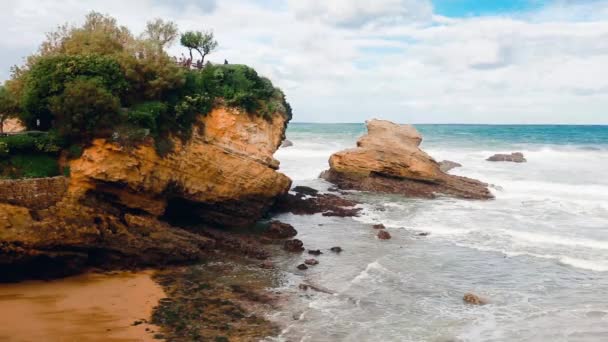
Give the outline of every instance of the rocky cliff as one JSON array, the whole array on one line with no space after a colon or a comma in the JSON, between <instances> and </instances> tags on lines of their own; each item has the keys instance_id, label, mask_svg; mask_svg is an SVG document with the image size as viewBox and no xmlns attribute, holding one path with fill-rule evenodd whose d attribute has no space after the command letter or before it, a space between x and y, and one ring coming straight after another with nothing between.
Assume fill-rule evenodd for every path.
<instances>
[{"instance_id":1,"label":"rocky cliff","mask_svg":"<svg viewBox=\"0 0 608 342\"><path fill-rule=\"evenodd\" d=\"M273 203L275 198L289 191L291 179L276 171L279 164L272 156L283 140L287 117L278 114L268 119L221 107L217 108L207 115L199 117L188 140L172 139L174 147L170 154L160 157L151 140L133 147L127 147L102 139L94 140L80 158L70 162L71 174L65 192L55 204L43 209L23 203L5 201L0 206L0 278L18 278L33 274L40 276L74 272L86 266L141 265L156 265L196 260L215 244L214 239L173 227L172 222L201 223L216 227L244 227L258 220Z\"/></svg>"},{"instance_id":2,"label":"rocky cliff","mask_svg":"<svg viewBox=\"0 0 608 342\"><path fill-rule=\"evenodd\" d=\"M382 120L372 120L367 122L368 134L360 138L357 143L357 148L350 149L333 154L329 159L330 169L320 176L341 188L402 194L417 197L434 197L439 194L471 199L487 199L493 197L484 183L469 178L450 175L440 170L440 164L418 147L423 139L413 126L395 124L391 122Z\"/></svg>"}]
</instances>

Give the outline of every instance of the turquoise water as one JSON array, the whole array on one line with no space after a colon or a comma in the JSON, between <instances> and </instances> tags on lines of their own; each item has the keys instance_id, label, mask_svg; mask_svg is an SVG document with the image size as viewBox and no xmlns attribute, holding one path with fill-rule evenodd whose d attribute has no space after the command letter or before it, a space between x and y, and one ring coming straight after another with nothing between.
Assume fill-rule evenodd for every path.
<instances>
[{"instance_id":1,"label":"turquoise water","mask_svg":"<svg viewBox=\"0 0 608 342\"><path fill-rule=\"evenodd\" d=\"M496 199L491 201L470 201L447 198L428 200L355 192L348 195L361 202L362 216L355 219L284 215L279 218L295 226L306 247L324 249L338 244L346 250L339 257L328 252L318 258L321 264L303 273L294 269L303 257L293 256L275 261L284 269L288 282L281 291L293 294L293 299L275 319L285 327L280 341L608 341L608 176L608 126L416 125L424 137L422 148L437 160L449 159L464 164L451 172L488 182ZM318 179L318 174L328 167L328 156L342 149L355 147L357 138L366 132L363 124L290 124L287 135L295 146L278 150L275 156L281 161L280 171L290 176L296 185L308 185L323 191L332 185ZM528 160L526 164L494 163L485 160L490 154L522 151ZM470 290L490 299L491 304L480 307L464 305L461 296ZM299 292L296 285L302 282L310 282L336 291L335 295ZM375 239L371 224L384 223L393 237L389 242ZM418 237L419 232L431 233L428 237Z\"/></svg>"}]
</instances>

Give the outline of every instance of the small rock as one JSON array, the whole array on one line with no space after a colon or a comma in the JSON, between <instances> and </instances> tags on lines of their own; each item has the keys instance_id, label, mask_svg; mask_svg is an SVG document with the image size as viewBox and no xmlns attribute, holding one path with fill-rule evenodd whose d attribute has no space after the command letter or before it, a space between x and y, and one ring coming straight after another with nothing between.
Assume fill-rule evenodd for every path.
<instances>
[{"instance_id":1,"label":"small rock","mask_svg":"<svg viewBox=\"0 0 608 342\"><path fill-rule=\"evenodd\" d=\"M425 237L430 235L430 233L428 232L421 232L423 233L419 233L418 236Z\"/></svg>"},{"instance_id":2,"label":"small rock","mask_svg":"<svg viewBox=\"0 0 608 342\"><path fill-rule=\"evenodd\" d=\"M496 154L488 158L487 161L500 162L500 161L509 162L522 163L527 161L522 153L518 152L513 152L515 153L507 154Z\"/></svg>"},{"instance_id":3,"label":"small rock","mask_svg":"<svg viewBox=\"0 0 608 342\"><path fill-rule=\"evenodd\" d=\"M336 247L332 247L330 250L335 253L340 253L344 250L340 247L338 246Z\"/></svg>"},{"instance_id":4,"label":"small rock","mask_svg":"<svg viewBox=\"0 0 608 342\"><path fill-rule=\"evenodd\" d=\"M382 224L377 224L373 226L373 229L378 229L376 230L385 229L385 226Z\"/></svg>"},{"instance_id":5,"label":"small rock","mask_svg":"<svg viewBox=\"0 0 608 342\"><path fill-rule=\"evenodd\" d=\"M318 256L322 254L323 254L320 250L316 249L318 250L308 250L308 254Z\"/></svg>"},{"instance_id":6,"label":"small rock","mask_svg":"<svg viewBox=\"0 0 608 342\"><path fill-rule=\"evenodd\" d=\"M391 239L391 236L389 232L385 230L380 230L377 235L378 238L382 240L386 240Z\"/></svg>"},{"instance_id":7,"label":"small rock","mask_svg":"<svg viewBox=\"0 0 608 342\"><path fill-rule=\"evenodd\" d=\"M296 236L297 232L294 227L289 224L284 223L279 221L271 221L268 228L264 233L264 236L270 238L277 239L281 239L290 238Z\"/></svg>"},{"instance_id":8,"label":"small rock","mask_svg":"<svg viewBox=\"0 0 608 342\"><path fill-rule=\"evenodd\" d=\"M319 261L315 259L311 259L313 258L309 259L306 259L305 262L306 265L315 265L319 264Z\"/></svg>"},{"instance_id":9,"label":"small rock","mask_svg":"<svg viewBox=\"0 0 608 342\"><path fill-rule=\"evenodd\" d=\"M450 170L458 167L462 167L462 164L455 162L447 160L446 160L439 162L440 171L446 172L450 171Z\"/></svg>"},{"instance_id":10,"label":"small rock","mask_svg":"<svg viewBox=\"0 0 608 342\"><path fill-rule=\"evenodd\" d=\"M295 239L286 241L285 242L283 246L283 249L290 252L300 252L304 251L303 244L302 240Z\"/></svg>"},{"instance_id":11,"label":"small rock","mask_svg":"<svg viewBox=\"0 0 608 342\"><path fill-rule=\"evenodd\" d=\"M315 189L310 187L304 186L297 186L292 189L292 190L298 194L310 196L314 196L318 195L318 190Z\"/></svg>"},{"instance_id":12,"label":"small rock","mask_svg":"<svg viewBox=\"0 0 608 342\"><path fill-rule=\"evenodd\" d=\"M300 270L307 270L308 268L305 264L301 264L296 267Z\"/></svg>"},{"instance_id":13,"label":"small rock","mask_svg":"<svg viewBox=\"0 0 608 342\"><path fill-rule=\"evenodd\" d=\"M268 260L267 260L260 264L260 267L263 269L273 269L274 267L274 263L272 261Z\"/></svg>"},{"instance_id":14,"label":"small rock","mask_svg":"<svg viewBox=\"0 0 608 342\"><path fill-rule=\"evenodd\" d=\"M484 305L488 303L488 301L487 300L472 293L468 293L464 295L463 300L467 303L475 305Z\"/></svg>"},{"instance_id":15,"label":"small rock","mask_svg":"<svg viewBox=\"0 0 608 342\"><path fill-rule=\"evenodd\" d=\"M281 145L282 148L290 147L293 146L293 142L289 140L285 139Z\"/></svg>"}]
</instances>

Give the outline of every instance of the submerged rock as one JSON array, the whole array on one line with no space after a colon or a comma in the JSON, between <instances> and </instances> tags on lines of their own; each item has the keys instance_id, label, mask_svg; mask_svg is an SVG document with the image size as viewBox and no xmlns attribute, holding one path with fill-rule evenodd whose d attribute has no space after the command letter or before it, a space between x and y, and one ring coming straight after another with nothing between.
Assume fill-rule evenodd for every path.
<instances>
[{"instance_id":1,"label":"submerged rock","mask_svg":"<svg viewBox=\"0 0 608 342\"><path fill-rule=\"evenodd\" d=\"M446 160L439 162L440 171L447 172L458 167L462 167L462 164L455 162L447 160Z\"/></svg>"},{"instance_id":2,"label":"submerged rock","mask_svg":"<svg viewBox=\"0 0 608 342\"><path fill-rule=\"evenodd\" d=\"M380 230L377 235L378 239L382 240L386 240L391 239L391 236L389 232L385 230Z\"/></svg>"},{"instance_id":3,"label":"submerged rock","mask_svg":"<svg viewBox=\"0 0 608 342\"><path fill-rule=\"evenodd\" d=\"M338 247L333 247L329 250L335 253L340 253L344 250L341 247L337 246Z\"/></svg>"},{"instance_id":4,"label":"submerged rock","mask_svg":"<svg viewBox=\"0 0 608 342\"><path fill-rule=\"evenodd\" d=\"M284 239L293 237L297 235L297 232L293 226L279 221L271 221L268 228L264 233L264 236L268 237L272 239Z\"/></svg>"},{"instance_id":5,"label":"submerged rock","mask_svg":"<svg viewBox=\"0 0 608 342\"><path fill-rule=\"evenodd\" d=\"M373 226L373 229L382 230L380 229L385 229L385 226L382 224L377 224Z\"/></svg>"},{"instance_id":6,"label":"submerged rock","mask_svg":"<svg viewBox=\"0 0 608 342\"><path fill-rule=\"evenodd\" d=\"M304 251L303 244L302 240L295 239L286 241L285 242L283 246L283 249L289 252L300 252Z\"/></svg>"},{"instance_id":7,"label":"submerged rock","mask_svg":"<svg viewBox=\"0 0 608 342\"><path fill-rule=\"evenodd\" d=\"M463 299L466 303L476 305L484 305L488 303L488 300L485 299L472 293L468 293L464 295Z\"/></svg>"},{"instance_id":8,"label":"submerged rock","mask_svg":"<svg viewBox=\"0 0 608 342\"><path fill-rule=\"evenodd\" d=\"M507 154L496 154L485 160L490 161L497 162L501 161L504 162L508 162L523 163L527 161L524 157L523 153L519 152L513 152L515 153Z\"/></svg>"},{"instance_id":9,"label":"submerged rock","mask_svg":"<svg viewBox=\"0 0 608 342\"><path fill-rule=\"evenodd\" d=\"M297 266L297 269L302 270L307 270L308 268L309 267L304 264L301 264Z\"/></svg>"},{"instance_id":10,"label":"submerged rock","mask_svg":"<svg viewBox=\"0 0 608 342\"><path fill-rule=\"evenodd\" d=\"M277 197L288 192L292 180L277 171L279 163L272 156L283 140L287 117L278 113L270 119L244 113L234 109L218 107L205 116L199 116L192 128L191 137L185 141L175 137L168 138L174 149L165 155L158 155L152 138L133 146L126 146L104 139L95 139L78 159L69 162L71 176L61 194L39 194L40 190L34 192L32 196L43 195L45 208L29 205L27 201L0 200L0 280L30 277L54 277L82 271L86 267L125 267L162 265L197 261L218 244L236 247L241 244L217 234L215 238L177 228L173 224L201 223L218 227L248 227L261 218ZM252 251L252 254L262 257L263 252ZM0 183L0 192L4 192Z\"/></svg>"},{"instance_id":11,"label":"submerged rock","mask_svg":"<svg viewBox=\"0 0 608 342\"><path fill-rule=\"evenodd\" d=\"M367 121L368 134L359 139L357 143L357 148L345 150L332 155L329 161L330 169L322 173L321 177L343 189L350 189L401 194L407 196L432 198L438 195L445 195L469 199L488 199L493 198L485 183L472 179L447 174L441 170L438 163L418 147L423 138L411 125L399 125L388 121L378 120Z\"/></svg>"}]
</instances>

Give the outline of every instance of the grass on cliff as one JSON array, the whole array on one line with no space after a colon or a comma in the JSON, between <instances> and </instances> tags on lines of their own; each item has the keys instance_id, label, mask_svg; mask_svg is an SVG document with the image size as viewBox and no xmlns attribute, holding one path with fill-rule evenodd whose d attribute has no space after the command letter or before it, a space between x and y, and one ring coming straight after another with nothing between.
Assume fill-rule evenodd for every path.
<instances>
[{"instance_id":1,"label":"grass on cliff","mask_svg":"<svg viewBox=\"0 0 608 342\"><path fill-rule=\"evenodd\" d=\"M0 178L9 179L34 178L54 177L60 175L60 170L56 157L44 154L18 154L4 159L0 159Z\"/></svg>"}]
</instances>

